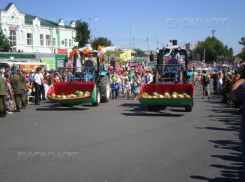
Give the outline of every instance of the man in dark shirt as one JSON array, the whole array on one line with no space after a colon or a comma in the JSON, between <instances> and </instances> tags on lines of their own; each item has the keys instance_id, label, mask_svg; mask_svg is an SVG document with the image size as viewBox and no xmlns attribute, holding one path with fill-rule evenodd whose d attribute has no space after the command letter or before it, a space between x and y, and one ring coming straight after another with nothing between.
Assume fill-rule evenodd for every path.
<instances>
[{"instance_id":1,"label":"man in dark shirt","mask_svg":"<svg viewBox=\"0 0 245 182\"><path fill-rule=\"evenodd\" d=\"M229 79L227 72L227 70L223 70L223 76L224 74L222 81L223 81L222 90L223 99L222 102L225 103L227 102L227 99L229 92L227 92L227 86Z\"/></svg>"},{"instance_id":2,"label":"man in dark shirt","mask_svg":"<svg viewBox=\"0 0 245 182\"><path fill-rule=\"evenodd\" d=\"M215 70L213 76L212 74L213 82L213 86L214 94L217 94L217 70Z\"/></svg>"}]
</instances>

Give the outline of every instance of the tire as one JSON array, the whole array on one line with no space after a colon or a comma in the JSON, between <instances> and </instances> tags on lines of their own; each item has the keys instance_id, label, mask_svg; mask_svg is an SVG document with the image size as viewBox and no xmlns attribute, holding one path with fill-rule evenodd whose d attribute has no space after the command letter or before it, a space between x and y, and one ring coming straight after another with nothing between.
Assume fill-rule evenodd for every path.
<instances>
[{"instance_id":1,"label":"tire","mask_svg":"<svg viewBox=\"0 0 245 182\"><path fill-rule=\"evenodd\" d=\"M151 105L148 105L148 111L155 111L155 106Z\"/></svg>"},{"instance_id":2,"label":"tire","mask_svg":"<svg viewBox=\"0 0 245 182\"><path fill-rule=\"evenodd\" d=\"M100 78L99 84L101 89L101 102L109 102L110 92L110 83L109 76L107 75L105 76Z\"/></svg>"},{"instance_id":3,"label":"tire","mask_svg":"<svg viewBox=\"0 0 245 182\"><path fill-rule=\"evenodd\" d=\"M101 101L101 93L99 88L97 86L96 91L96 102L92 103L93 106L99 106L99 105Z\"/></svg>"},{"instance_id":4,"label":"tire","mask_svg":"<svg viewBox=\"0 0 245 182\"><path fill-rule=\"evenodd\" d=\"M185 111L187 112L191 112L192 110L192 106L185 106Z\"/></svg>"}]
</instances>

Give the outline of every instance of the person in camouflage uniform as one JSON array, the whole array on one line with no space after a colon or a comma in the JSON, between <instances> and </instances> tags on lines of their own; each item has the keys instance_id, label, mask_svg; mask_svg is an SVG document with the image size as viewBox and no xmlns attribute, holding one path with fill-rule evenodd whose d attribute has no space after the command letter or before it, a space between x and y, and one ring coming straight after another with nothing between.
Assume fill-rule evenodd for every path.
<instances>
[{"instance_id":1,"label":"person in camouflage uniform","mask_svg":"<svg viewBox=\"0 0 245 182\"><path fill-rule=\"evenodd\" d=\"M21 79L18 75L17 77L16 71L12 71L13 77L12 83L13 81L14 96L16 104L16 108L18 108L14 111L16 112L20 112L20 101L22 94L22 89L21 89L22 87L21 82L22 84Z\"/></svg>"},{"instance_id":2,"label":"person in camouflage uniform","mask_svg":"<svg viewBox=\"0 0 245 182\"><path fill-rule=\"evenodd\" d=\"M20 77L21 83L21 97L20 99L22 103L22 107L20 108L25 109L26 107L26 82L25 71L18 70L17 72L19 77Z\"/></svg>"},{"instance_id":3,"label":"person in camouflage uniform","mask_svg":"<svg viewBox=\"0 0 245 182\"><path fill-rule=\"evenodd\" d=\"M0 70L0 117L2 118L6 116L6 112L7 108L6 103L6 97L7 87L7 83L6 78L5 80L2 76L3 72L4 71Z\"/></svg>"},{"instance_id":4,"label":"person in camouflage uniform","mask_svg":"<svg viewBox=\"0 0 245 182\"><path fill-rule=\"evenodd\" d=\"M49 86L53 85L54 81L54 70L51 70L49 75L49 79L48 84Z\"/></svg>"}]
</instances>

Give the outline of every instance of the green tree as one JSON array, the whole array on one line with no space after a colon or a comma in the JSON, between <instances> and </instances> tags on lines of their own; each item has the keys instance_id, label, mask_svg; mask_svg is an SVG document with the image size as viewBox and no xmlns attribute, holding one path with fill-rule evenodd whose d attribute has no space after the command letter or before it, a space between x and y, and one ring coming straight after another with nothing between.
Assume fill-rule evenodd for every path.
<instances>
[{"instance_id":1,"label":"green tree","mask_svg":"<svg viewBox=\"0 0 245 182\"><path fill-rule=\"evenodd\" d=\"M80 21L82 20L77 20L76 23L76 28L75 26L76 33L76 37L74 38L75 42L78 42L78 47L81 48L79 47L84 47L86 43L87 45L89 38L90 31L89 33L88 26L89 25L85 22Z\"/></svg>"},{"instance_id":2,"label":"green tree","mask_svg":"<svg viewBox=\"0 0 245 182\"><path fill-rule=\"evenodd\" d=\"M106 47L108 46L112 46L112 42L106 38L102 37L97 37L99 38L94 38L94 40L92 42L92 48L95 50L97 50L99 45Z\"/></svg>"},{"instance_id":3,"label":"green tree","mask_svg":"<svg viewBox=\"0 0 245 182\"><path fill-rule=\"evenodd\" d=\"M238 43L244 46L245 48L245 37L242 37L240 42L239 40Z\"/></svg>"},{"instance_id":4,"label":"green tree","mask_svg":"<svg viewBox=\"0 0 245 182\"><path fill-rule=\"evenodd\" d=\"M229 48L228 52L230 53L228 55L231 59L233 56L233 49L231 48Z\"/></svg>"},{"instance_id":5,"label":"green tree","mask_svg":"<svg viewBox=\"0 0 245 182\"><path fill-rule=\"evenodd\" d=\"M8 39L3 33L4 32L0 31L0 52L9 52L9 51L11 47L11 46Z\"/></svg>"},{"instance_id":6,"label":"green tree","mask_svg":"<svg viewBox=\"0 0 245 182\"><path fill-rule=\"evenodd\" d=\"M136 48L135 50L137 53L138 54L144 54L144 50L143 52L140 48Z\"/></svg>"},{"instance_id":7,"label":"green tree","mask_svg":"<svg viewBox=\"0 0 245 182\"><path fill-rule=\"evenodd\" d=\"M201 54L201 58L203 61L204 57L204 49L205 51L205 62L211 62L216 61L217 57L220 55L224 55L225 51L224 44L215 37L208 37L204 40L206 41L199 41L196 49L196 53L200 53Z\"/></svg>"},{"instance_id":8,"label":"green tree","mask_svg":"<svg viewBox=\"0 0 245 182\"><path fill-rule=\"evenodd\" d=\"M244 61L245 61L245 47L244 47L239 57Z\"/></svg>"}]
</instances>

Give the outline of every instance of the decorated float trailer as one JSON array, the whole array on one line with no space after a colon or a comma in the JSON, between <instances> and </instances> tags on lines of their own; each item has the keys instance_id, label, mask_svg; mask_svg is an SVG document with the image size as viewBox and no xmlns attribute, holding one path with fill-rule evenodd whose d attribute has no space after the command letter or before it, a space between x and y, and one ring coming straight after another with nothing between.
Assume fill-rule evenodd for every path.
<instances>
[{"instance_id":1,"label":"decorated float trailer","mask_svg":"<svg viewBox=\"0 0 245 182\"><path fill-rule=\"evenodd\" d=\"M67 106L78 105L84 103L92 103L93 106L98 106L102 102L109 102L110 88L110 82L109 73L106 69L105 64L104 51L99 45L98 50L92 50L91 46L88 43L85 47L78 49L74 49L71 53L69 57L69 61L68 67L65 68L69 76L69 82L54 83L47 95L48 99L53 103L58 103L63 106ZM96 61L95 66L92 62ZM84 94L86 91L86 95Z\"/></svg>"},{"instance_id":2,"label":"decorated float trailer","mask_svg":"<svg viewBox=\"0 0 245 182\"><path fill-rule=\"evenodd\" d=\"M185 107L185 111L190 112L194 104L194 86L193 82L194 78L194 72L188 69L188 54L186 50L181 48L177 45L177 41L174 40L170 42L168 47L160 49L158 52L157 57L156 71L155 75L156 79L156 83L150 84L144 84L141 89L139 102L144 105L148 105L148 108L151 112L157 106L178 106ZM153 92L158 93L154 97L152 96ZM144 93L149 96L143 96Z\"/></svg>"}]
</instances>

